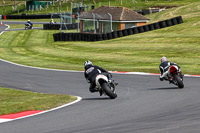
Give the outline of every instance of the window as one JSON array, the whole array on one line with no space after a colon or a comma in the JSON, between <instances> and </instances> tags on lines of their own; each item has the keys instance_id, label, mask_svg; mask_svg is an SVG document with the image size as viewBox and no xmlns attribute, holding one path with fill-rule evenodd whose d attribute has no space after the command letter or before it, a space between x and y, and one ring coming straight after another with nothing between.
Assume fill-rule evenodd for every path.
<instances>
[{"instance_id":1,"label":"window","mask_svg":"<svg viewBox=\"0 0 200 133\"><path fill-rule=\"evenodd\" d=\"M133 22L131 23L126 23L125 25L125 29L134 28L132 27L137 27L137 23Z\"/></svg>"}]
</instances>

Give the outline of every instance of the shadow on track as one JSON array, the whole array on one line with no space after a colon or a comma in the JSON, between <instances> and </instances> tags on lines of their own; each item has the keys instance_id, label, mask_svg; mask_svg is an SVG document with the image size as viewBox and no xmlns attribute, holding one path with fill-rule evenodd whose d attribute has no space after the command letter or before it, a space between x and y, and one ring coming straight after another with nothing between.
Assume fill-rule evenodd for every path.
<instances>
[{"instance_id":1,"label":"shadow on track","mask_svg":"<svg viewBox=\"0 0 200 133\"><path fill-rule=\"evenodd\" d=\"M110 100L110 98L108 97L104 97L100 98L84 98L81 100Z\"/></svg>"},{"instance_id":2,"label":"shadow on track","mask_svg":"<svg viewBox=\"0 0 200 133\"><path fill-rule=\"evenodd\" d=\"M152 88L148 90L168 90L181 89L177 87L166 87L164 88Z\"/></svg>"}]
</instances>

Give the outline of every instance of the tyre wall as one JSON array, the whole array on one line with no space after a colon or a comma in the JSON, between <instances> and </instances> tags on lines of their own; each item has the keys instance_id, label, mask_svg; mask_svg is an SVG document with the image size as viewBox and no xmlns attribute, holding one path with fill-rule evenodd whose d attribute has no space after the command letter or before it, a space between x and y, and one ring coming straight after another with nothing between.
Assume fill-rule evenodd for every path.
<instances>
[{"instance_id":1,"label":"tyre wall","mask_svg":"<svg viewBox=\"0 0 200 133\"><path fill-rule=\"evenodd\" d=\"M60 28L60 24L43 24L43 29L46 30L59 30ZM74 23L72 24L62 25L62 29L66 29L67 27L67 30L77 29L78 25L78 23Z\"/></svg>"},{"instance_id":2,"label":"tyre wall","mask_svg":"<svg viewBox=\"0 0 200 133\"><path fill-rule=\"evenodd\" d=\"M53 34L54 40L55 41L88 41L92 42L96 41L109 40L126 36L151 31L164 28L175 25L183 23L183 21L182 16L178 16L173 18L161 21L138 27L131 28L123 30L115 31L108 33L101 34L83 33L59 33ZM44 24L44 29L47 28L52 28L53 26L48 26L51 24ZM57 26L57 27L55 26L57 28L59 29L61 27ZM56 24L52 24L54 25ZM72 25L71 27L73 27Z\"/></svg>"},{"instance_id":3,"label":"tyre wall","mask_svg":"<svg viewBox=\"0 0 200 133\"><path fill-rule=\"evenodd\" d=\"M53 15L53 18L60 18L59 15L60 14L46 14L34 15L29 15L24 14L20 15L5 15L6 17L6 19L48 19L49 18L50 20L52 15Z\"/></svg>"}]
</instances>

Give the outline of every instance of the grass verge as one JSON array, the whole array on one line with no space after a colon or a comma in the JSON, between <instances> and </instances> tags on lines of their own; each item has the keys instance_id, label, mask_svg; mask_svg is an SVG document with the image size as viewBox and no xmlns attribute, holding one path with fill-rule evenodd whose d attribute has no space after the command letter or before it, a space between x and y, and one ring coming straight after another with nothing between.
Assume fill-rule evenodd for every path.
<instances>
[{"instance_id":1,"label":"grass verge","mask_svg":"<svg viewBox=\"0 0 200 133\"><path fill-rule=\"evenodd\" d=\"M46 110L60 106L71 102L77 99L75 98L77 97L65 95L51 94L46 94L33 92L17 90L5 88L0 87L0 115L8 114L12 113L16 113L29 110Z\"/></svg>"},{"instance_id":2,"label":"grass verge","mask_svg":"<svg viewBox=\"0 0 200 133\"><path fill-rule=\"evenodd\" d=\"M170 61L175 62L181 66L183 73L188 74L200 74L200 30L199 32L200 25L199 21L200 17L200 2L196 2L185 6L183 6L154 14L148 15L152 22L163 20L180 15L183 16L184 23L174 26L149 32L139 34L106 41L94 42L54 42L52 34L60 31L53 30L55 31L38 30L16 31L6 32L1 36L0 53L0 58L21 64L41 67L58 69L79 70L83 70L83 62L86 60L90 60L94 62L94 64L99 65L108 70L117 71L129 71L150 72L154 72L158 73L159 71L158 67L160 63L160 58L165 55Z\"/></svg>"}]
</instances>

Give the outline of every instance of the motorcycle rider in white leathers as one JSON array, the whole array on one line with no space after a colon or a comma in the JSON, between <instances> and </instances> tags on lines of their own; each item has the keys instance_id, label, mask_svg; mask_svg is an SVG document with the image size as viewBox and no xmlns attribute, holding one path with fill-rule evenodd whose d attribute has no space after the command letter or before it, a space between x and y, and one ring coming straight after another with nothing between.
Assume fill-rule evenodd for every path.
<instances>
[{"instance_id":1,"label":"motorcycle rider in white leathers","mask_svg":"<svg viewBox=\"0 0 200 133\"><path fill-rule=\"evenodd\" d=\"M171 79L168 79L166 76L168 75L170 66L172 65L176 65L179 69L180 71L180 67L175 63L169 61L168 62L166 57L162 57L161 59L161 63L159 67L160 71L161 76L160 74L160 80L163 81L163 79L168 80L169 80L170 83Z\"/></svg>"}]
</instances>

